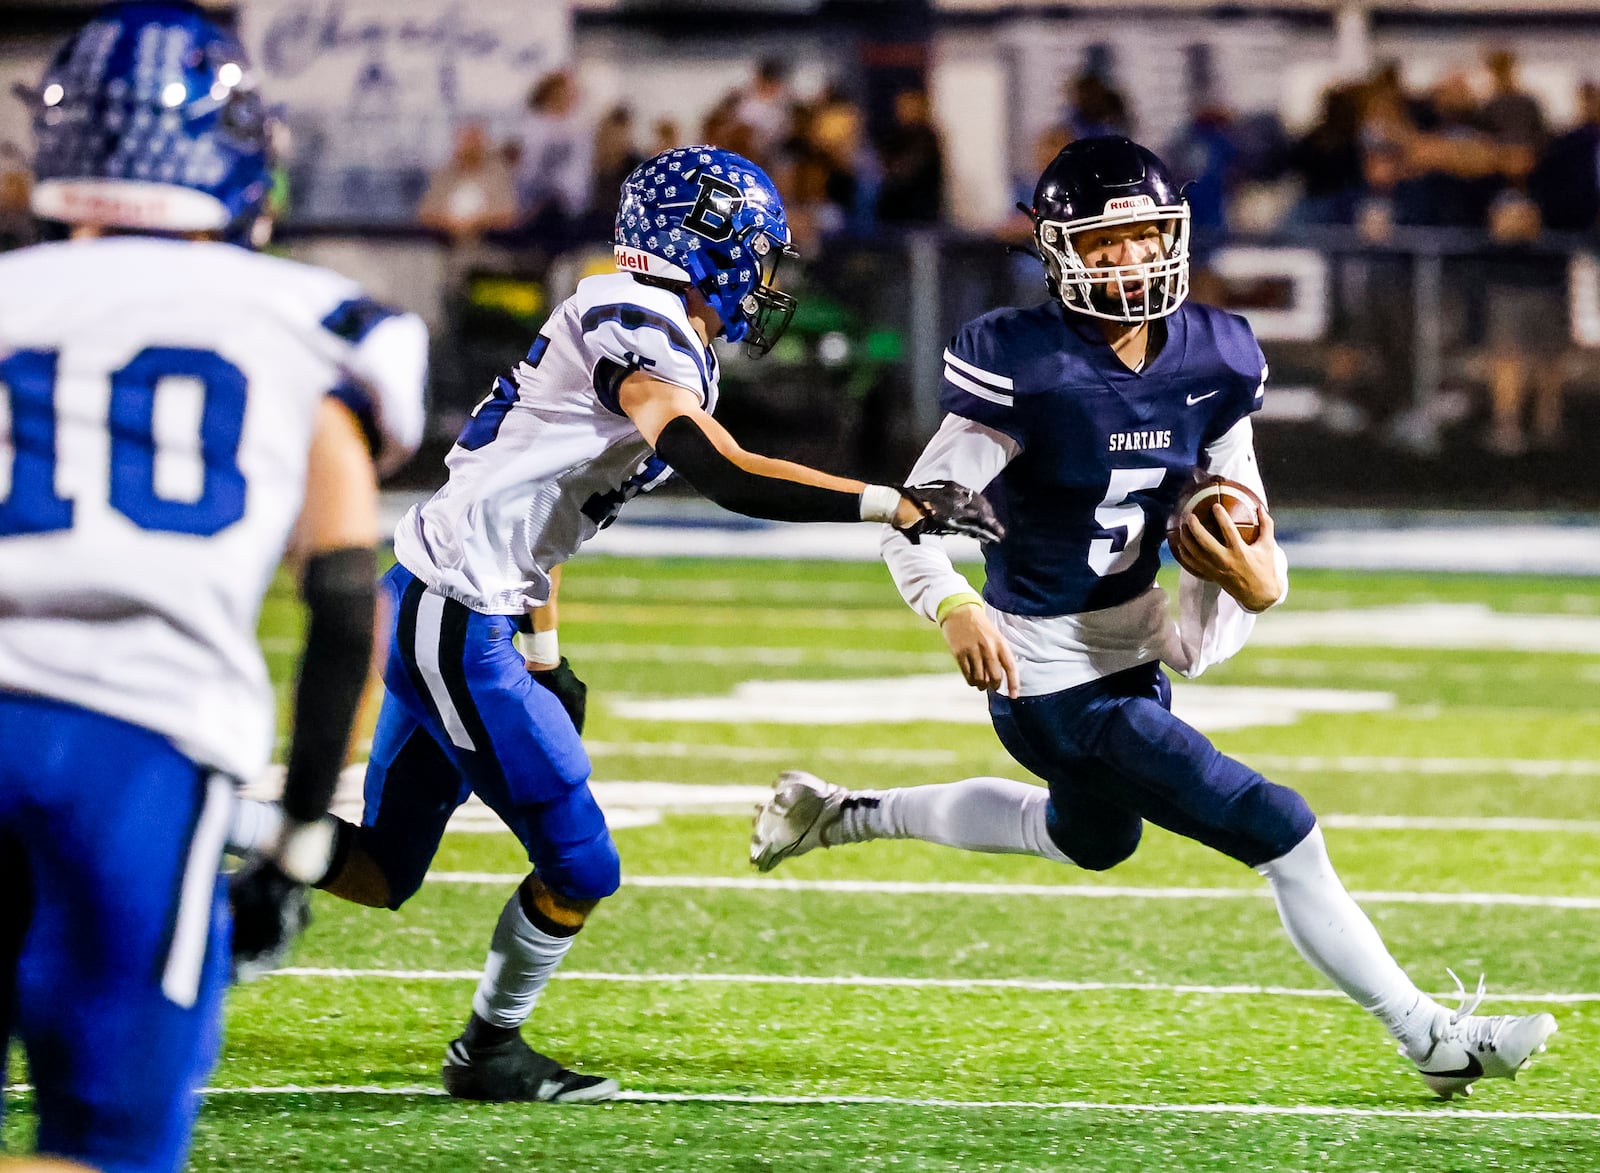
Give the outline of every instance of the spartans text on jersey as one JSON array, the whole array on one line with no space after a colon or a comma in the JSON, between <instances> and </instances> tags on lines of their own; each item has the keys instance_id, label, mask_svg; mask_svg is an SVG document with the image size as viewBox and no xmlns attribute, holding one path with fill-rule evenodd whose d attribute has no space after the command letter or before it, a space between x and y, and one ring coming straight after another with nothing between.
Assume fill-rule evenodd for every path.
<instances>
[{"instance_id":1,"label":"spartans text on jersey","mask_svg":"<svg viewBox=\"0 0 1600 1173\"><path fill-rule=\"evenodd\" d=\"M1172 443L1172 433L1170 429L1112 432L1109 436L1109 452L1129 451L1139 451L1169 448Z\"/></svg>"}]
</instances>

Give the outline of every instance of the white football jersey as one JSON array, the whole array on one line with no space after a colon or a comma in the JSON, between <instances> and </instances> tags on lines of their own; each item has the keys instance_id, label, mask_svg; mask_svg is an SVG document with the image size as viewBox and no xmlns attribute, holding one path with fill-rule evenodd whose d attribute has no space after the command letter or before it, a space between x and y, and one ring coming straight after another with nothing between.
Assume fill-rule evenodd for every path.
<instances>
[{"instance_id":1,"label":"white football jersey","mask_svg":"<svg viewBox=\"0 0 1600 1173\"><path fill-rule=\"evenodd\" d=\"M335 273L222 244L127 236L40 246L0 256L0 688L59 699L157 731L198 762L246 778L268 763L275 733L273 695L256 637L258 609L301 507L310 444L320 401L331 393L353 407L385 467L402 460L421 439L427 340L421 319L380 307Z\"/></svg>"},{"instance_id":2,"label":"white football jersey","mask_svg":"<svg viewBox=\"0 0 1600 1173\"><path fill-rule=\"evenodd\" d=\"M706 411L715 410L719 373L714 350L700 340L678 295L619 273L588 277L551 315L523 362L501 378L475 410L448 456L449 480L431 499L405 514L395 533L396 558L432 589L485 614L520 614L549 600L549 572L613 519L626 500L672 475L618 405L618 384L636 369L695 392Z\"/></svg>"}]
</instances>

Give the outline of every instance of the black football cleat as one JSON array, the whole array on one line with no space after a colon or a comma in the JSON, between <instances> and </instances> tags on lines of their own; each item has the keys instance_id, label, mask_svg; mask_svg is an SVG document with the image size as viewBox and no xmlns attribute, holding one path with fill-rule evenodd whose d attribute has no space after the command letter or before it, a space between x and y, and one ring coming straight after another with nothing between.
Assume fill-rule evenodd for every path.
<instances>
[{"instance_id":1,"label":"black football cleat","mask_svg":"<svg viewBox=\"0 0 1600 1173\"><path fill-rule=\"evenodd\" d=\"M443 1087L452 1097L477 1101L583 1103L610 1100L619 1094L619 1084L612 1079L576 1073L528 1046L518 1035L489 1046L469 1049L460 1036L448 1046L442 1070Z\"/></svg>"}]
</instances>

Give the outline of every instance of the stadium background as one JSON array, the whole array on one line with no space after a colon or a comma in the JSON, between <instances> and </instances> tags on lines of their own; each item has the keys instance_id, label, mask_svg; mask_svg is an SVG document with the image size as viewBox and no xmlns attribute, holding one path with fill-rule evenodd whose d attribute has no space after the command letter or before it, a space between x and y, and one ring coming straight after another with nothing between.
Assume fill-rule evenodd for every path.
<instances>
[{"instance_id":1,"label":"stadium background","mask_svg":"<svg viewBox=\"0 0 1600 1173\"><path fill-rule=\"evenodd\" d=\"M237 21L285 118L277 249L339 269L428 319L435 338L430 444L390 487L392 508L438 482L442 452L492 372L520 355L545 314L606 251L608 188L628 159L669 139L744 145L781 176L803 236L802 316L780 350L753 366L728 348L722 415L748 444L868 475L899 476L932 427L939 351L955 324L991 305L1043 295L1035 264L1006 253L1043 141L1122 124L1198 181L1204 296L1248 313L1276 371L1259 443L1296 569L1292 604L1264 619L1252 648L1177 699L1221 747L1305 792L1324 819L1333 856L1403 963L1430 990L1487 969L1495 1012L1554 1008L1563 1032L1528 1077L1455 1106L1432 1101L1364 1015L1319 985L1289 947L1254 875L1156 830L1129 864L1106 876L902 844L822 854L758 881L742 859L748 804L777 768L804 764L854 786L1015 773L929 628L902 608L862 528L739 528L682 495L637 501L573 568L563 589L563 645L593 690L588 742L627 873L528 1028L545 1050L623 1081L628 1098L593 1112L450 1104L436 1086L440 1051L464 1015L490 923L522 866L513 841L470 804L422 892L397 915L322 900L292 971L236 992L192 1167L198 1170L767 1169L1593 1170L1600 1167L1596 975L1600 594L1592 446L1600 436L1600 267L1591 258L1600 203L1599 6L1436 0L1379 4L1109 4L482 0L251 0L215 10ZM90 5L0 2L0 239L26 242L27 127L11 88L32 85L49 51ZM302 621L287 576L268 597L261 636L281 697L293 672ZM27 1140L27 1075L13 1058L4 1139ZM1513 53L1525 99L1492 100L1486 54ZM915 90L926 91L944 180L927 183L929 133L917 126ZM764 101L754 78L770 60L787 93Z\"/></svg>"},{"instance_id":2,"label":"stadium background","mask_svg":"<svg viewBox=\"0 0 1600 1173\"><path fill-rule=\"evenodd\" d=\"M872 476L898 475L934 425L939 347L959 322L992 305L1042 297L1039 266L1002 248L1027 238L1013 202L1029 194L1042 158L1072 135L1121 128L1160 151L1193 188L1198 295L1247 312L1273 365L1275 387L1259 432L1269 482L1284 505L1585 507L1600 501L1584 457L1600 437L1600 273L1594 259L1600 98L1587 71L1600 40L1600 8L1570 1L1418 0L1067 5L976 0L580 0L404 0L254 0L215 8L237 20L270 98L284 108L277 248L349 272L381 295L422 313L435 333L431 444L404 479L425 486L465 412L585 270L603 264L615 183L631 161L663 145L710 138L757 156L785 187L806 260L801 317L786 344L759 366L729 361L725 417L748 441ZM0 5L0 88L31 85L51 44L87 5L55 0ZM0 101L0 241L25 240L27 126L21 102ZM1495 53L1511 61L1503 84L1492 78Z\"/></svg>"}]
</instances>

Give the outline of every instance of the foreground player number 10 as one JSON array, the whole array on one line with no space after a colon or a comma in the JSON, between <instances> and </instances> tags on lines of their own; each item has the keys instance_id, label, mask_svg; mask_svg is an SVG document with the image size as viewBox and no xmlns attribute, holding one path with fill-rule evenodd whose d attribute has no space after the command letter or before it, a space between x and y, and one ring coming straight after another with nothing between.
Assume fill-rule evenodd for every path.
<instances>
[{"instance_id":1,"label":"foreground player number 10","mask_svg":"<svg viewBox=\"0 0 1600 1173\"><path fill-rule=\"evenodd\" d=\"M247 396L247 381L239 368L211 351L173 347L150 347L110 375L106 430L109 440L108 502L113 509L144 530L204 536L214 535L244 516L246 483L237 461ZM58 496L56 481L58 420L56 398L59 351L16 351L0 362L0 418L9 418L10 475L0 466L0 537L48 533L72 527L75 501ZM157 442L155 432L157 390L164 379L190 379L203 389L198 448L204 471L200 494L192 500L176 500L158 495L156 483ZM0 446L0 461L8 454Z\"/></svg>"},{"instance_id":2,"label":"foreground player number 10","mask_svg":"<svg viewBox=\"0 0 1600 1173\"><path fill-rule=\"evenodd\" d=\"M1131 499L1137 492L1158 488L1167 474L1163 468L1112 469L1105 498L1095 511L1096 523L1110 536L1093 538L1090 543L1088 559L1091 570L1103 577L1127 571L1137 561L1146 524L1146 515L1143 507Z\"/></svg>"}]
</instances>

